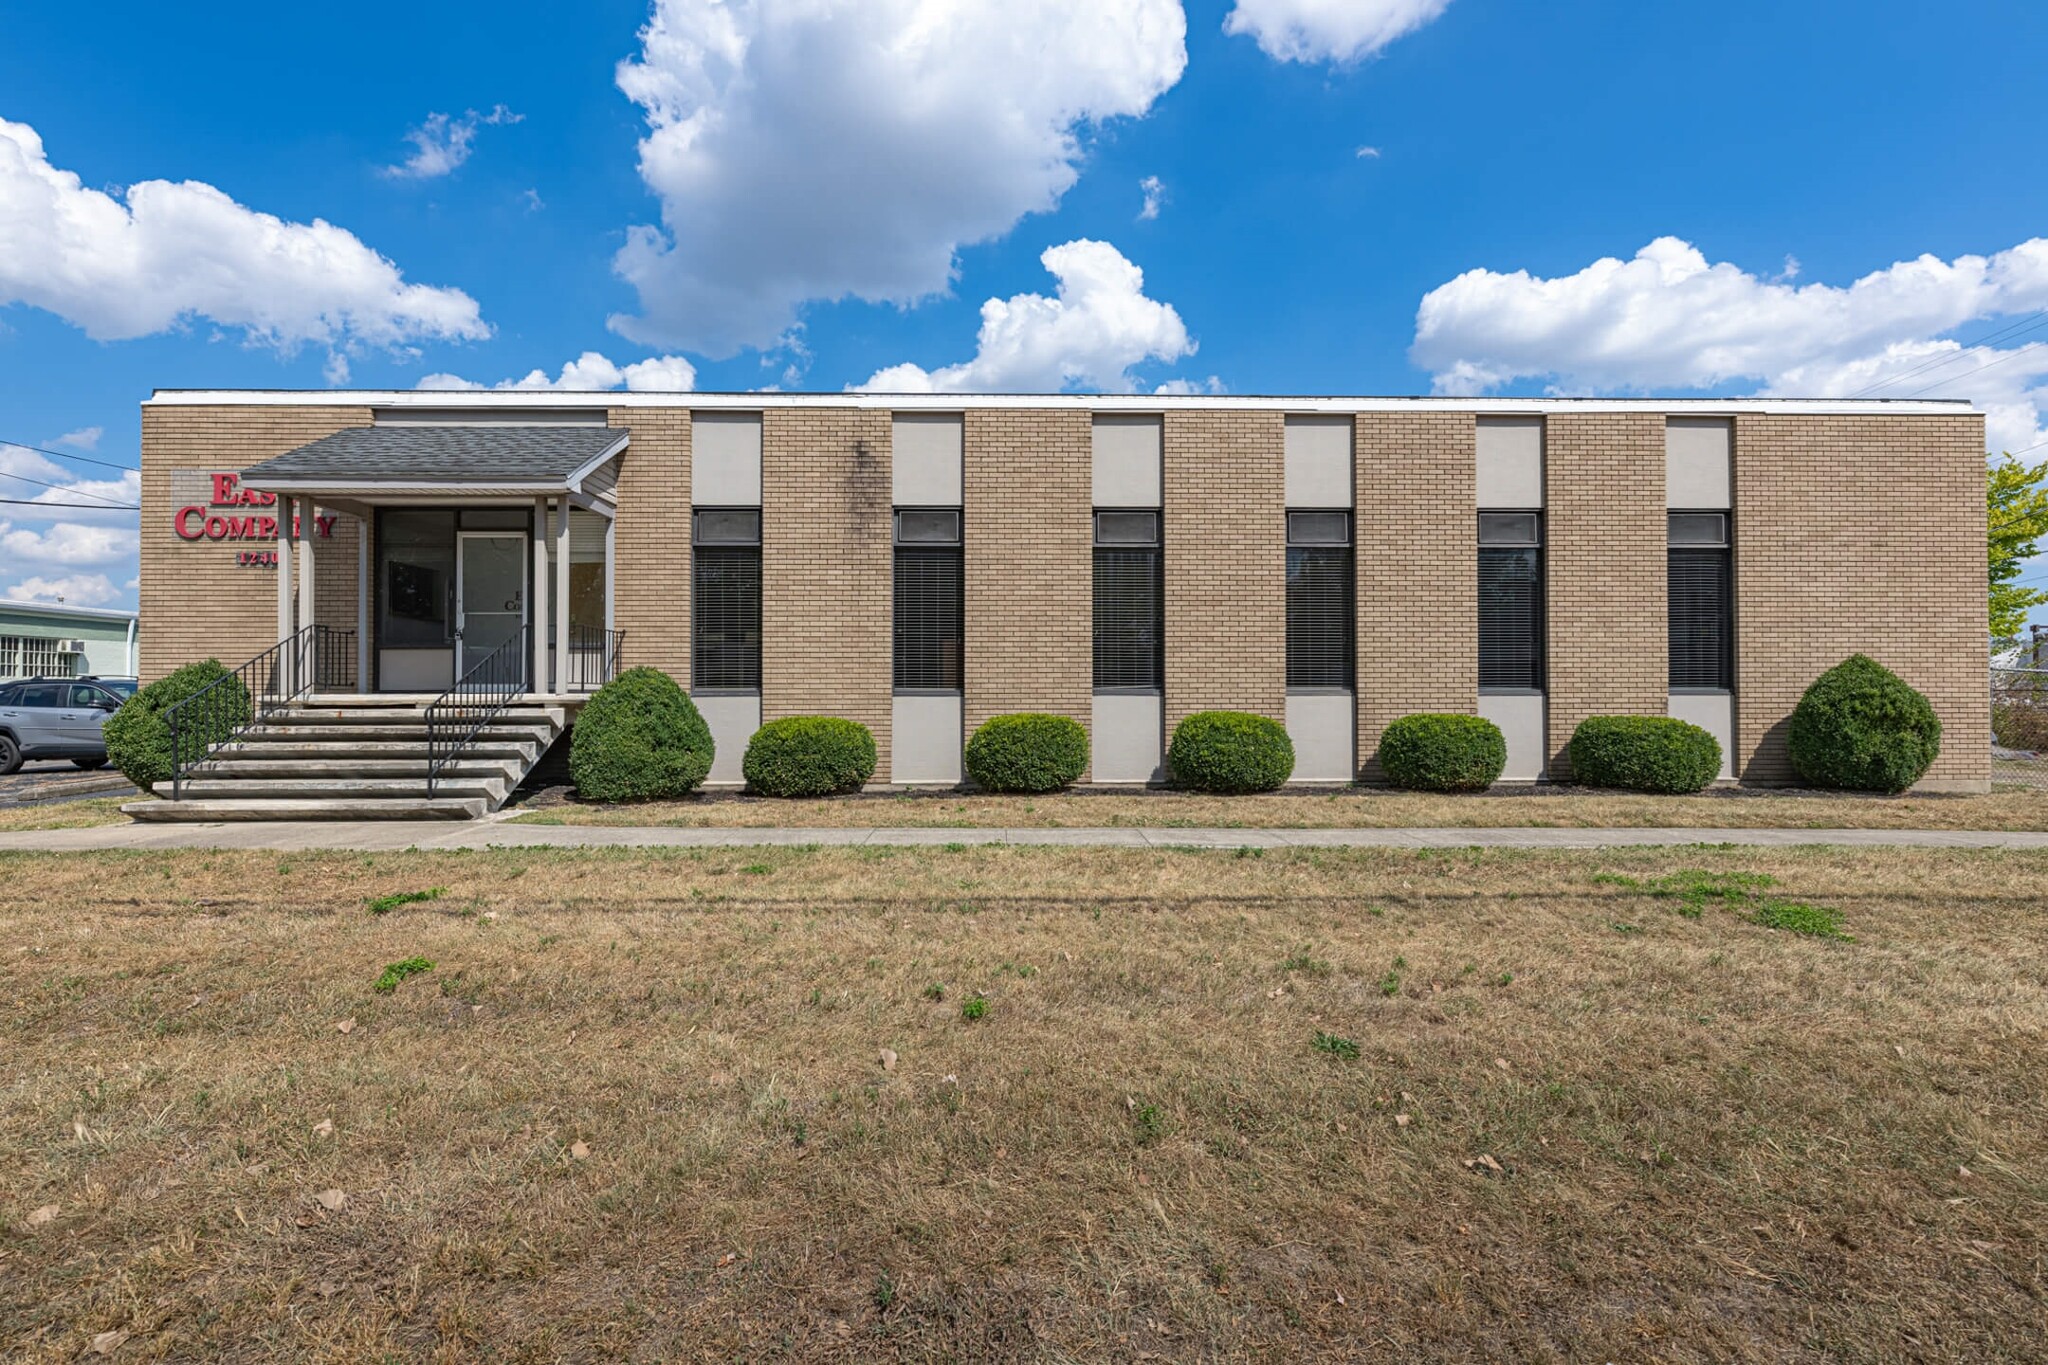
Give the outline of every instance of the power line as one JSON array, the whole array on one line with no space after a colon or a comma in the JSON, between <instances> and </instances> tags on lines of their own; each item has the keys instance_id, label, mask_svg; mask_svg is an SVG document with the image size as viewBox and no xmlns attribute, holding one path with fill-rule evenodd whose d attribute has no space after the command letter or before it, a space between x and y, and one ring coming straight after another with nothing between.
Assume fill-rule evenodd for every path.
<instances>
[{"instance_id":1,"label":"power line","mask_svg":"<svg viewBox=\"0 0 2048 1365\"><path fill-rule=\"evenodd\" d=\"M6 471L0 471L0 476L63 492L69 492L79 497L93 498L111 507L127 508L131 505L97 494L81 491L74 486L59 485Z\"/></svg>"},{"instance_id":2,"label":"power line","mask_svg":"<svg viewBox=\"0 0 2048 1365\"><path fill-rule=\"evenodd\" d=\"M2048 343L2038 340L2029 343L2006 354L1999 360L1992 361L1962 375L1941 379L1914 392L1906 397L1912 398L1948 384L1960 382L1971 379L1984 372L2019 358L2035 348Z\"/></svg>"},{"instance_id":3,"label":"power line","mask_svg":"<svg viewBox=\"0 0 2048 1365\"><path fill-rule=\"evenodd\" d=\"M1900 374L1870 385L1849 396L1853 399L1865 397L1931 369L1944 367L1969 356L1972 350L2048 324L2048 309L2041 309L1969 343L1957 352L1936 357Z\"/></svg>"},{"instance_id":4,"label":"power line","mask_svg":"<svg viewBox=\"0 0 2048 1365\"><path fill-rule=\"evenodd\" d=\"M128 472L140 472L136 467L117 464L81 455L60 452L23 443L0 438L0 446L4 446L31 451L54 459L78 462Z\"/></svg>"},{"instance_id":5,"label":"power line","mask_svg":"<svg viewBox=\"0 0 2048 1365\"><path fill-rule=\"evenodd\" d=\"M110 504L63 502L46 501L35 499L0 498L0 504L53 508L65 508L96 511L115 510L140 511L139 506L134 504Z\"/></svg>"}]
</instances>

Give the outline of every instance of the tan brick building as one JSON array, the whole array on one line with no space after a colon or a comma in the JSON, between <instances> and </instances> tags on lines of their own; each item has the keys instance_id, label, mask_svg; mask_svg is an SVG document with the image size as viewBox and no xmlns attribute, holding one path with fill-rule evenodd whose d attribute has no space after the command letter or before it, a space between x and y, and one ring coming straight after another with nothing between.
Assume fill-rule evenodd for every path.
<instances>
[{"instance_id":1,"label":"tan brick building","mask_svg":"<svg viewBox=\"0 0 2048 1365\"><path fill-rule=\"evenodd\" d=\"M1376 780L1376 734L1396 716L1426 710L1486 714L1510 736L1510 779L1565 778L1572 726L1594 714L1678 714L1717 733L1733 779L1789 782L1784 733L1791 708L1815 675L1854 651L1874 656L1931 697L1945 728L1930 788L1977 789L1988 783L1982 417L1966 405L1929 402L487 393L159 392L143 407L140 667L145 680L208 655L235 665L302 627L320 628L325 689L434 696L489 659L569 706L621 666L655 665L689 686L721 742L714 780L735 782L746 739L765 719L822 712L856 718L875 732L883 782L956 783L965 736L990 715L1027 709L1067 714L1091 729L1095 782L1159 781L1170 727L1202 708L1251 709L1288 725L1302 781Z\"/></svg>"}]
</instances>

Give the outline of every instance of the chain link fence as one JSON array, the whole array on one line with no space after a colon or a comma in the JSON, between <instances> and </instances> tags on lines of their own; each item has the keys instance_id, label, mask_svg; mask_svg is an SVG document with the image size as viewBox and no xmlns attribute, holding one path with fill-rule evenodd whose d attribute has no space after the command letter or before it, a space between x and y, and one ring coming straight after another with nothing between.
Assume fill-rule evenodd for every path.
<instances>
[{"instance_id":1,"label":"chain link fence","mask_svg":"<svg viewBox=\"0 0 2048 1365\"><path fill-rule=\"evenodd\" d=\"M2048 669L1993 666L1989 675L1993 742L1993 785L2015 785L2048 790Z\"/></svg>"}]
</instances>

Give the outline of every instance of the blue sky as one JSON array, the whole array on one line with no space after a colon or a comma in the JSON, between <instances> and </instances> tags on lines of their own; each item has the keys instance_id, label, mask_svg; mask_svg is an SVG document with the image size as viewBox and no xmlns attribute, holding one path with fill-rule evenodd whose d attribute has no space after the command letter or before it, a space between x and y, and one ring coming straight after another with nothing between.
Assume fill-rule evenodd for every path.
<instances>
[{"instance_id":1,"label":"blue sky","mask_svg":"<svg viewBox=\"0 0 2048 1365\"><path fill-rule=\"evenodd\" d=\"M154 387L410 387L541 378L582 387L1222 389L1231 392L1753 393L1969 396L1986 406L1995 447L2048 442L2048 184L2040 174L2048 6L1727 3L1713 7L1471 0L727 0L588 0L584 3L204 7L5 5L0 26L0 439L57 453L0 449L0 470L77 488L71 494L5 478L6 496L120 501L135 459L139 402ZM0 506L0 592L120 606L134 601L133 514Z\"/></svg>"}]
</instances>

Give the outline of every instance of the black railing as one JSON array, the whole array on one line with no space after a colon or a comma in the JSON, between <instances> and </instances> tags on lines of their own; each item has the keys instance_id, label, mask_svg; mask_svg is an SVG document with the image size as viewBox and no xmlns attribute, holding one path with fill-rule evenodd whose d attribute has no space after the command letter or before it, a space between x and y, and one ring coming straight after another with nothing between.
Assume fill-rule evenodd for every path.
<instances>
[{"instance_id":1,"label":"black railing","mask_svg":"<svg viewBox=\"0 0 2048 1365\"><path fill-rule=\"evenodd\" d=\"M311 691L355 685L355 633L316 624L305 627L165 710L163 716L169 745L172 800L181 799L185 774L254 725Z\"/></svg>"},{"instance_id":2,"label":"black railing","mask_svg":"<svg viewBox=\"0 0 2048 1365\"><path fill-rule=\"evenodd\" d=\"M530 651L530 627L524 626L468 671L426 708L428 765L427 796L432 799L442 771L471 744L482 730L527 689L528 672L532 662Z\"/></svg>"},{"instance_id":3,"label":"black railing","mask_svg":"<svg viewBox=\"0 0 2048 1365\"><path fill-rule=\"evenodd\" d=\"M624 632L600 627L571 625L570 630L570 653L565 673L563 691L592 692L613 680L618 674Z\"/></svg>"}]
</instances>

